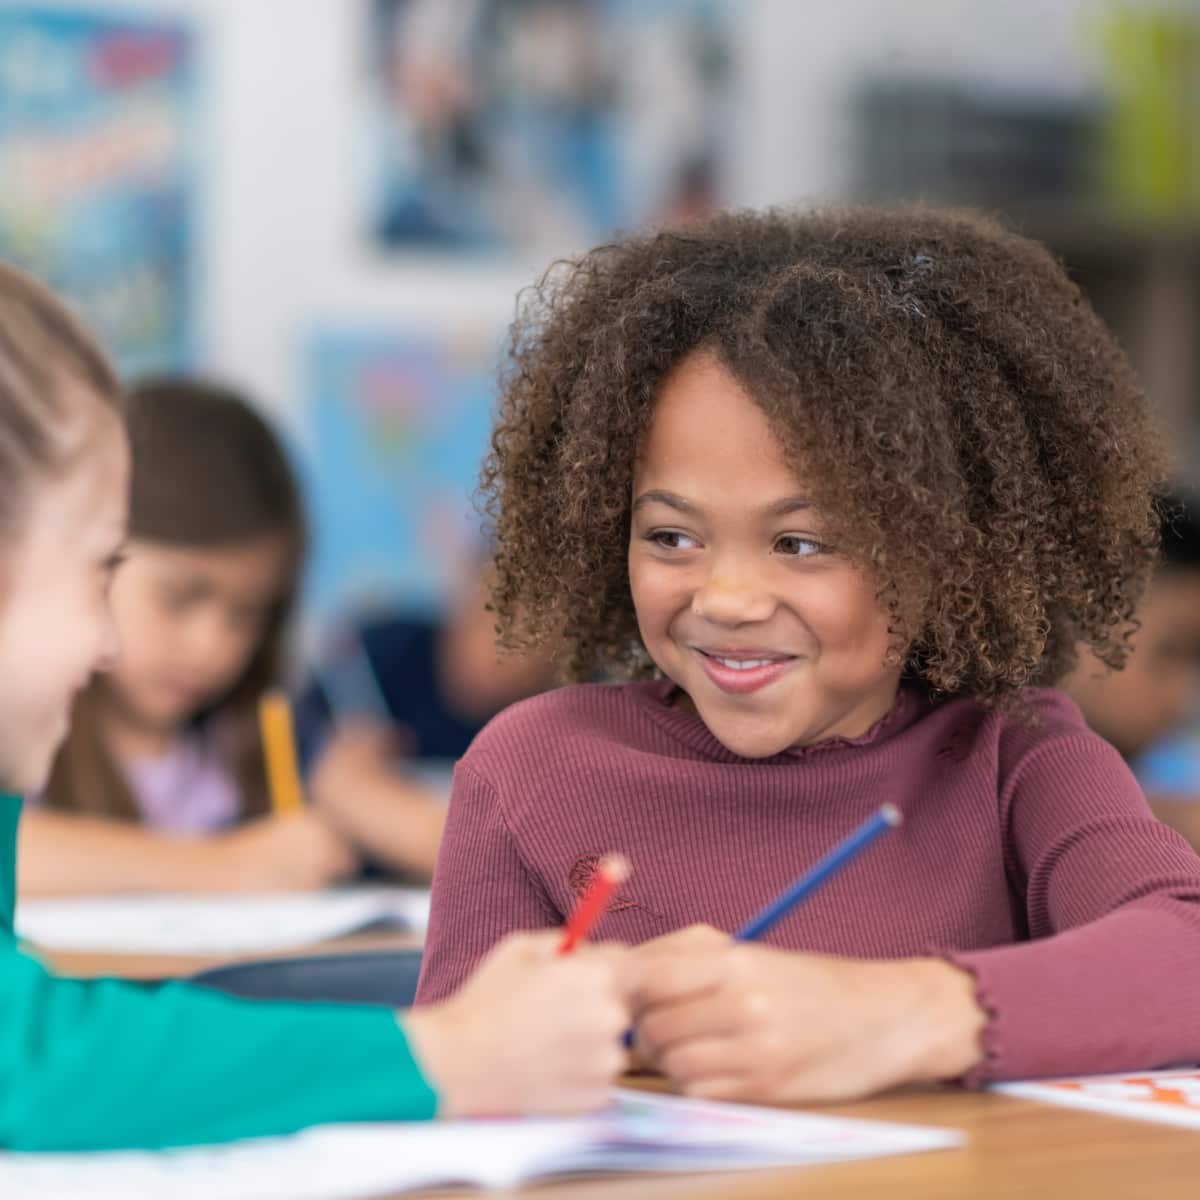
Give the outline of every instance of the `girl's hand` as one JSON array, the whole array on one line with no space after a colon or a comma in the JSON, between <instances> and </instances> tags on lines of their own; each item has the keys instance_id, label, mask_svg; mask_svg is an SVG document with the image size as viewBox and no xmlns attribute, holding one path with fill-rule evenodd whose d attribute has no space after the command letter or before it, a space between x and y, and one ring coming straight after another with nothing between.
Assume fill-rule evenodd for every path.
<instances>
[{"instance_id":1,"label":"girl's hand","mask_svg":"<svg viewBox=\"0 0 1200 1200\"><path fill-rule=\"evenodd\" d=\"M698 926L644 945L634 952L637 985L633 994L638 1049L684 1092L698 1097L776 1102L834 1101L858 1098L904 1082L948 1079L963 1075L981 1057L980 1034L987 1018L974 999L973 981L967 974L936 959L865 961L785 951L737 941L710 927Z\"/></svg>"},{"instance_id":2,"label":"girl's hand","mask_svg":"<svg viewBox=\"0 0 1200 1200\"><path fill-rule=\"evenodd\" d=\"M261 818L210 840L217 876L229 890L247 891L290 890L317 890L331 885L351 875L358 868L358 860L345 840L314 812L306 811L297 814Z\"/></svg>"},{"instance_id":3,"label":"girl's hand","mask_svg":"<svg viewBox=\"0 0 1200 1200\"><path fill-rule=\"evenodd\" d=\"M585 946L561 958L557 953L562 931L511 934L486 959L464 986L446 1002L401 1015L415 1056L439 1094L441 1116L584 1112L601 1108L626 1059L620 1042L630 1017L620 970L630 953L622 948Z\"/></svg>"},{"instance_id":4,"label":"girl's hand","mask_svg":"<svg viewBox=\"0 0 1200 1200\"><path fill-rule=\"evenodd\" d=\"M337 729L323 748L312 775L311 792L315 807L335 818L353 804L355 796L381 785L388 786L397 776L397 753L402 744L402 735L395 728L357 720Z\"/></svg>"}]
</instances>

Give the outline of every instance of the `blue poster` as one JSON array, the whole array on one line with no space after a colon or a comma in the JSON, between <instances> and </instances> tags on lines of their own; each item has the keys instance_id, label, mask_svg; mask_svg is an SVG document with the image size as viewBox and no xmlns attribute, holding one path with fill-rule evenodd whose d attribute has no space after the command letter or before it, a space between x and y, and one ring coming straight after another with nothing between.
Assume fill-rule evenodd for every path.
<instances>
[{"instance_id":1,"label":"blue poster","mask_svg":"<svg viewBox=\"0 0 1200 1200\"><path fill-rule=\"evenodd\" d=\"M733 7L725 0L372 0L363 111L367 219L377 243L390 247L582 249L616 230L703 216L725 200L731 139L728 124L734 74Z\"/></svg>"},{"instance_id":2,"label":"blue poster","mask_svg":"<svg viewBox=\"0 0 1200 1200\"><path fill-rule=\"evenodd\" d=\"M382 608L434 612L444 601L464 563L477 560L481 522L472 502L491 427L500 339L492 331L460 330L451 334L328 331L314 337L309 352L308 452L300 455L314 533L306 602L317 622Z\"/></svg>"},{"instance_id":3,"label":"blue poster","mask_svg":"<svg viewBox=\"0 0 1200 1200\"><path fill-rule=\"evenodd\" d=\"M0 258L25 267L71 301L128 375L187 366L194 336L193 295L195 46L191 33L181 24L0 5Z\"/></svg>"}]
</instances>

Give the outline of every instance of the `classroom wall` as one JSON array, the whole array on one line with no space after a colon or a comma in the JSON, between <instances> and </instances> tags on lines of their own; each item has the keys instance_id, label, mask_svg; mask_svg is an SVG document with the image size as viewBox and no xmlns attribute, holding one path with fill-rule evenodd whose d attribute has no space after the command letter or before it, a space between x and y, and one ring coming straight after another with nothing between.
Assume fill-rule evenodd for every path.
<instances>
[{"instance_id":1,"label":"classroom wall","mask_svg":"<svg viewBox=\"0 0 1200 1200\"><path fill-rule=\"evenodd\" d=\"M485 323L505 320L518 287L532 278L542 262L467 263L409 256L388 260L372 254L356 226L355 195L345 182L355 167L356 105L364 7L347 0L76 0L60 7L184 14L202 30L208 47L204 135L208 146L201 195L201 364L250 389L302 439L305 431L297 416L303 385L303 333L321 319L437 326L475 307ZM848 132L841 114L847 80L855 67L875 63L914 73L953 66L967 78L1081 90L1090 87L1095 69L1079 51L1075 30L1089 0L1009 0L1003 5L945 0L840 0L836 5L792 0L733 0L744 35L739 66L745 84L734 155L733 202L753 205L829 198L848 188Z\"/></svg>"}]
</instances>

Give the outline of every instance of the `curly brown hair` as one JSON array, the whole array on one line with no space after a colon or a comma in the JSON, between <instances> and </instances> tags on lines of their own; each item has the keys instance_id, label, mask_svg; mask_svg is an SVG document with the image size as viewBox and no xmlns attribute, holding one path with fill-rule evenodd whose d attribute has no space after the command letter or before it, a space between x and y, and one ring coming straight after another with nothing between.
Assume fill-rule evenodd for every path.
<instances>
[{"instance_id":1,"label":"curly brown hair","mask_svg":"<svg viewBox=\"0 0 1200 1200\"><path fill-rule=\"evenodd\" d=\"M1123 664L1134 611L1154 560L1158 534L1152 494L1164 475L1163 456L1140 385L1116 341L1048 250L986 218L961 211L848 209L807 212L730 212L689 228L623 239L552 267L521 299L482 491L493 527L499 631L510 646L563 638L574 679L605 670L636 676L654 670L638 636L626 564L634 462L662 379L685 355L713 352L763 410L788 453L801 465L836 546L872 571L892 620L895 661L935 692L996 700L1027 684L1053 682L1068 669L1081 642L1113 667Z\"/></svg>"}]
</instances>

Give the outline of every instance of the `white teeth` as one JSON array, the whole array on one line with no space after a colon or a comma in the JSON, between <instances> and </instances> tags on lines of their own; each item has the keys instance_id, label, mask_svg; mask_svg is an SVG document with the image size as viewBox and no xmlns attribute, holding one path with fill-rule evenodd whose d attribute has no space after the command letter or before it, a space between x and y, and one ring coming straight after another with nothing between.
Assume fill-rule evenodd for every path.
<instances>
[{"instance_id":1,"label":"white teeth","mask_svg":"<svg viewBox=\"0 0 1200 1200\"><path fill-rule=\"evenodd\" d=\"M722 658L714 656L715 661L726 667L736 670L750 670L773 664L772 663L777 660L734 660Z\"/></svg>"}]
</instances>

